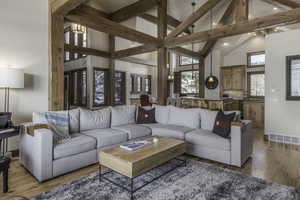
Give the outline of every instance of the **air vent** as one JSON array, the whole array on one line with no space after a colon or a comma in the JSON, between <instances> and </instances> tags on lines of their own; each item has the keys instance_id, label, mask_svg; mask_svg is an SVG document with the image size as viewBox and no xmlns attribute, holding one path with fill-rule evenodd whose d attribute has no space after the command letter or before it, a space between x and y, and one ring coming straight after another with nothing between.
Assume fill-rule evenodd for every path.
<instances>
[{"instance_id":1,"label":"air vent","mask_svg":"<svg viewBox=\"0 0 300 200\"><path fill-rule=\"evenodd\" d=\"M269 141L281 143L287 144L291 144L300 145L300 137L290 136L275 134L270 134L269 137Z\"/></svg>"}]
</instances>

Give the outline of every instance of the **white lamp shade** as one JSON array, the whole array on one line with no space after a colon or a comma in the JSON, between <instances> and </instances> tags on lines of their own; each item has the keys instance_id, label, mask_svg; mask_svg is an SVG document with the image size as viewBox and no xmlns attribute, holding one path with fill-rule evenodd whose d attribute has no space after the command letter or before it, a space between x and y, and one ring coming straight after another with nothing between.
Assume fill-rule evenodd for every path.
<instances>
[{"instance_id":1,"label":"white lamp shade","mask_svg":"<svg viewBox=\"0 0 300 200\"><path fill-rule=\"evenodd\" d=\"M20 69L8 68L0 68L0 88L11 88L15 89L24 88L24 71Z\"/></svg>"}]
</instances>

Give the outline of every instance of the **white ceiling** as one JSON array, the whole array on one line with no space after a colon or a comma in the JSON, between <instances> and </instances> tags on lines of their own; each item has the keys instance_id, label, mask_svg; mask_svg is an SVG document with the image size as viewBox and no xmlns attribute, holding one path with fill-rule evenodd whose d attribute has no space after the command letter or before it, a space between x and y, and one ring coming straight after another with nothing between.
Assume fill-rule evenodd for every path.
<instances>
[{"instance_id":1,"label":"white ceiling","mask_svg":"<svg viewBox=\"0 0 300 200\"><path fill-rule=\"evenodd\" d=\"M284 11L291 9L286 7L271 0L249 0L249 18L253 18L258 17L269 15ZM172 16L181 21L185 20L189 16L192 14L192 8L191 3L196 1L196 9L202 6L207 0L168 0L168 14ZM138 0L91 0L87 3L107 13L111 13L121 8L130 5ZM237 46L253 36L248 34L242 35L220 39L216 47L225 50L230 48L239 47ZM213 22L218 22L224 12L231 1L229 0L223 0L212 10L213 14ZM208 13L195 23L196 27L195 32L207 30L210 28L210 17L209 13ZM284 27L285 30L290 29L300 28L298 24L293 26ZM201 43L195 45L195 51L202 47L206 43ZM153 9L147 12L154 15L158 15L156 9ZM227 47L222 44L228 43L231 44ZM191 44L184 47L191 49ZM299 3L300 3L300 0L292 0Z\"/></svg>"}]
</instances>

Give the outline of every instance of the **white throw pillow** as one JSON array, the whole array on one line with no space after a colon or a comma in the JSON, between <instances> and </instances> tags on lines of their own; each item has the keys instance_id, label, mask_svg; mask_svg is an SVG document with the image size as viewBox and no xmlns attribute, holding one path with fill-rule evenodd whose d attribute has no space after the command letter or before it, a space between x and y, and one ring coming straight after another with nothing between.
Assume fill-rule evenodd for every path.
<instances>
[{"instance_id":1,"label":"white throw pillow","mask_svg":"<svg viewBox=\"0 0 300 200\"><path fill-rule=\"evenodd\" d=\"M199 109L187 109L170 106L169 120L169 124L185 126L193 129L200 128L200 113Z\"/></svg>"},{"instance_id":2,"label":"white throw pillow","mask_svg":"<svg viewBox=\"0 0 300 200\"><path fill-rule=\"evenodd\" d=\"M69 116L70 122L69 126L70 134L75 133L79 133L80 131L79 126L80 110L78 109L71 109L73 110L65 111L57 111L51 112L49 113L67 114L68 112ZM48 122L45 116L45 112L33 112L32 116L32 120L34 124L47 124Z\"/></svg>"},{"instance_id":3,"label":"white throw pillow","mask_svg":"<svg viewBox=\"0 0 300 200\"><path fill-rule=\"evenodd\" d=\"M166 106L154 105L155 111L155 118L156 122L163 124L168 124L169 122L169 118L170 106Z\"/></svg>"},{"instance_id":4,"label":"white throw pillow","mask_svg":"<svg viewBox=\"0 0 300 200\"><path fill-rule=\"evenodd\" d=\"M110 126L110 124L111 112L109 108L104 108L106 109L94 110L80 109L80 131L83 131L95 129L100 129L109 128Z\"/></svg>"},{"instance_id":5,"label":"white throw pillow","mask_svg":"<svg viewBox=\"0 0 300 200\"><path fill-rule=\"evenodd\" d=\"M131 124L135 123L136 110L136 106L134 105L129 105L127 106L121 106L111 107L111 115L112 113L111 121L111 125L112 127L117 126L129 124Z\"/></svg>"},{"instance_id":6,"label":"white throw pillow","mask_svg":"<svg viewBox=\"0 0 300 200\"><path fill-rule=\"evenodd\" d=\"M200 110L201 122L201 129L209 130L212 131L215 123L215 121L218 111L216 111L205 109L198 109Z\"/></svg>"}]
</instances>

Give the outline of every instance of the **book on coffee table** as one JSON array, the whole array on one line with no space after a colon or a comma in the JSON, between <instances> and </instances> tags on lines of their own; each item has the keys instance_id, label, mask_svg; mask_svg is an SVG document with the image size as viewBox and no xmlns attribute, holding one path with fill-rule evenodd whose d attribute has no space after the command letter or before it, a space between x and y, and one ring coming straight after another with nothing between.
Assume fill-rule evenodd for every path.
<instances>
[{"instance_id":1,"label":"book on coffee table","mask_svg":"<svg viewBox=\"0 0 300 200\"><path fill-rule=\"evenodd\" d=\"M152 144L152 142L144 140L142 141L137 141L124 144L120 145L120 148L131 151L134 151L140 149L144 147Z\"/></svg>"}]
</instances>

